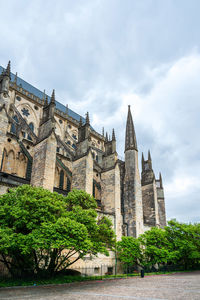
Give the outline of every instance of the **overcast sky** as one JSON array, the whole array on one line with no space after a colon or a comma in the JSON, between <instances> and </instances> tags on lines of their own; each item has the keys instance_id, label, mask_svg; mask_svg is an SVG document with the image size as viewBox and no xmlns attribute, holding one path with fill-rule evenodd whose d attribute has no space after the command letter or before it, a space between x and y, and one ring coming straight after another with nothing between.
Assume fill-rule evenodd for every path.
<instances>
[{"instance_id":1,"label":"overcast sky","mask_svg":"<svg viewBox=\"0 0 200 300\"><path fill-rule=\"evenodd\" d=\"M175 218L179 221L186 222L200 222L200 141L199 137L200 119L200 0L71 0L44 1L40 0L25 1L19 0L0 0L0 65L5 66L10 58L12 65L12 72L18 72L19 76L38 88L50 94L54 87L56 91L56 99L82 115L89 111L92 125L96 130L101 132L103 125L110 134L113 126L116 132L118 151L120 155L124 156L124 145L125 125L127 113L127 104L131 105L139 149L139 161L143 150L146 159L149 148L151 151L154 170L157 178L160 170L162 172L166 201L167 219Z\"/></svg>"}]
</instances>

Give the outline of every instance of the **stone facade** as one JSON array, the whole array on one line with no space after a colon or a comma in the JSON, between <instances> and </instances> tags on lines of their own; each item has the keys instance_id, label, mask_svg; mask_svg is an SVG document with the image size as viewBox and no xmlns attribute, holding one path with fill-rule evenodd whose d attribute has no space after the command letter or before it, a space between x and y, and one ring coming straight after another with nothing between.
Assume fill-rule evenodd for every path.
<instances>
[{"instance_id":1,"label":"stone facade","mask_svg":"<svg viewBox=\"0 0 200 300\"><path fill-rule=\"evenodd\" d=\"M88 112L84 119L68 108L57 102L55 98L55 90L49 97L21 79L10 73L10 62L5 70L0 67L0 113L0 194L5 193L9 188L23 184L31 184L35 186L41 186L47 189L66 195L72 189L82 189L91 194L97 199L98 207L98 213L107 215L112 220L117 239L120 240L122 235L138 236L152 226L166 226L165 203L161 174L157 181L154 175L150 153L147 161L142 160L142 175L140 179L139 171L137 142L130 107L128 111L125 140L125 161L119 160L116 150L116 141L114 129L111 139L97 132L91 127ZM108 267L114 266L115 258L112 253L110 258L99 256L98 260L93 261L92 265L109 262ZM87 259L80 264L87 264Z\"/></svg>"}]
</instances>

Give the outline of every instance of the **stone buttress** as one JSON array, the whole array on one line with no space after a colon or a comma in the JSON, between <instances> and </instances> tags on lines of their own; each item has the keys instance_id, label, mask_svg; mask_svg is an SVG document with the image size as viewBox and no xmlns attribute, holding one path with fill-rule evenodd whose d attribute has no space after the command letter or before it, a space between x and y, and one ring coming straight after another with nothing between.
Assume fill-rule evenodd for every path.
<instances>
[{"instance_id":1,"label":"stone buttress","mask_svg":"<svg viewBox=\"0 0 200 300\"><path fill-rule=\"evenodd\" d=\"M165 204L164 191L163 186L161 172L159 175L159 179L157 180L156 181L157 196L158 206L159 224L161 228L162 228L167 225L166 218Z\"/></svg>"},{"instance_id":2,"label":"stone buttress","mask_svg":"<svg viewBox=\"0 0 200 300\"><path fill-rule=\"evenodd\" d=\"M7 139L7 133L9 125L9 119L8 115L10 102L9 90L10 78L10 61L5 71L0 75L0 171L2 168L4 156L4 149Z\"/></svg>"},{"instance_id":3,"label":"stone buttress","mask_svg":"<svg viewBox=\"0 0 200 300\"><path fill-rule=\"evenodd\" d=\"M40 186L53 192L54 184L55 171L56 159L56 151L57 143L55 133L55 121L54 117L55 107L55 93L53 89L50 103L48 105L47 99L43 108L43 113L39 128L37 142L34 148L33 163L32 167L31 184L34 186Z\"/></svg>"},{"instance_id":4,"label":"stone buttress","mask_svg":"<svg viewBox=\"0 0 200 300\"><path fill-rule=\"evenodd\" d=\"M141 173L142 181L142 191L143 205L144 225L151 227L154 226L158 226L159 222L158 210L157 193L155 178L154 172L152 168L152 163L150 151L148 151L148 160L144 160L143 152L142 155L142 175Z\"/></svg>"},{"instance_id":5,"label":"stone buttress","mask_svg":"<svg viewBox=\"0 0 200 300\"><path fill-rule=\"evenodd\" d=\"M114 129L113 128L112 136L112 140L108 141L108 137L106 134L105 145L105 152L103 158L103 168L101 174L101 184L102 188L101 195L101 201L104 208L105 212L115 215L115 222L114 227L117 238L117 240L120 240L122 235L122 226L121 205L121 201L120 194L121 196L120 185L120 171L116 149L116 141Z\"/></svg>"}]
</instances>

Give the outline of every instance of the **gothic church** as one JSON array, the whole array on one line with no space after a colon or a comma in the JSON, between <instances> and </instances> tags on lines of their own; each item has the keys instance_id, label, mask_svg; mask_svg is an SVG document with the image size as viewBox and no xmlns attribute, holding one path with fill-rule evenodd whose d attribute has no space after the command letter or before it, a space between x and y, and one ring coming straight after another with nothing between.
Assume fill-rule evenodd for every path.
<instances>
[{"instance_id":1,"label":"gothic church","mask_svg":"<svg viewBox=\"0 0 200 300\"><path fill-rule=\"evenodd\" d=\"M15 187L22 184L29 184L42 187L65 195L72 189L82 189L94 196L98 204L98 213L107 215L113 222L113 226L118 240L124 235L136 237L153 226L162 227L166 226L165 203L161 173L158 180L154 174L150 152L148 152L148 157L146 161L142 153L142 172L140 177L138 162L138 152L136 136L130 106L128 108L125 138L125 161L120 160L116 151L116 141L114 129L110 140L107 135L98 133L91 127L88 112L84 118L55 100L55 91L50 97L10 72L10 61L6 69L0 68L0 190L0 194L6 193L10 187ZM109 260L108 265L112 267L113 263Z\"/></svg>"}]
</instances>

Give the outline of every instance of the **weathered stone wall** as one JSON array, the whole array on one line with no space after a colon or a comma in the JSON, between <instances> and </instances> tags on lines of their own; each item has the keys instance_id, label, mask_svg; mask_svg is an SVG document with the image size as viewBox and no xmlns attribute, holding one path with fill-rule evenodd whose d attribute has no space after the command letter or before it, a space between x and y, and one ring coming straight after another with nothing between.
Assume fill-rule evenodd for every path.
<instances>
[{"instance_id":1,"label":"weathered stone wall","mask_svg":"<svg viewBox=\"0 0 200 300\"><path fill-rule=\"evenodd\" d=\"M159 224L158 209L157 198L157 194L156 190L155 181L154 182L146 185L142 186L142 192L143 210L144 220L144 224L148 226L155 226Z\"/></svg>"},{"instance_id":2,"label":"weathered stone wall","mask_svg":"<svg viewBox=\"0 0 200 300\"><path fill-rule=\"evenodd\" d=\"M72 188L75 189L82 189L86 191L88 193L92 195L93 191L93 159L91 153L91 151L89 151L87 155L81 158L76 160L73 162L72 171Z\"/></svg>"},{"instance_id":3,"label":"weathered stone wall","mask_svg":"<svg viewBox=\"0 0 200 300\"><path fill-rule=\"evenodd\" d=\"M162 228L167 225L166 221L166 217L165 204L164 193L163 188L157 188L158 205L158 209L159 221L160 227Z\"/></svg>"},{"instance_id":4,"label":"weathered stone wall","mask_svg":"<svg viewBox=\"0 0 200 300\"><path fill-rule=\"evenodd\" d=\"M40 186L51 191L53 191L54 183L55 172L56 158L56 150L57 144L56 139L54 134L52 133L48 138L42 141L35 146L34 149L33 163L32 167L31 184L34 186Z\"/></svg>"},{"instance_id":5,"label":"weathered stone wall","mask_svg":"<svg viewBox=\"0 0 200 300\"><path fill-rule=\"evenodd\" d=\"M142 196L141 183L138 166L138 154L136 150L127 150L125 153L125 167L124 190L124 220L127 225L127 235L137 237L143 233L143 217Z\"/></svg>"},{"instance_id":6,"label":"weathered stone wall","mask_svg":"<svg viewBox=\"0 0 200 300\"><path fill-rule=\"evenodd\" d=\"M113 214L115 216L114 221L114 228L117 238L117 240L120 240L122 235L122 223L121 208L120 187L120 172L118 164L116 164L116 166L111 169L107 171L102 172L101 177L101 201L105 211L106 212Z\"/></svg>"}]
</instances>

